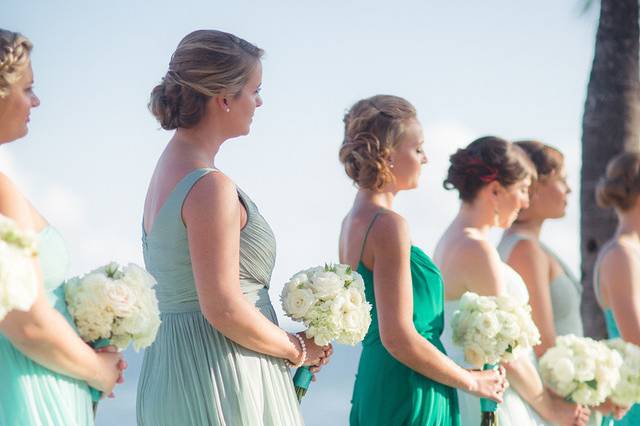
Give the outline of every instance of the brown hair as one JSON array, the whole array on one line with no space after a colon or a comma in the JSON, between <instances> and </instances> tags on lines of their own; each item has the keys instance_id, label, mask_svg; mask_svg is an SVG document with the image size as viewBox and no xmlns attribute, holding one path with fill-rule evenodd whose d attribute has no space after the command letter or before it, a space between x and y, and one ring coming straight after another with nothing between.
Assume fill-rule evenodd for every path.
<instances>
[{"instance_id":1,"label":"brown hair","mask_svg":"<svg viewBox=\"0 0 640 426\"><path fill-rule=\"evenodd\" d=\"M494 181L498 181L502 186L507 187L528 177L536 178L536 171L535 167L523 149L510 142L495 136L485 136L474 141L465 148L457 150L450 158L450 165L447 177L442 184L446 190L458 189L460 199L468 202L472 201L483 187Z\"/></svg>"},{"instance_id":2,"label":"brown hair","mask_svg":"<svg viewBox=\"0 0 640 426\"><path fill-rule=\"evenodd\" d=\"M386 184L393 181L393 175L388 164L389 157L404 133L407 120L416 119L416 110L408 101L400 97L389 95L377 95L356 102L345 115L343 121L345 126L344 137L339 153L340 160L344 167L347 174L358 187L378 191Z\"/></svg>"},{"instance_id":3,"label":"brown hair","mask_svg":"<svg viewBox=\"0 0 640 426\"><path fill-rule=\"evenodd\" d=\"M599 179L596 189L596 197L598 204L602 207L613 207L623 211L630 209L640 193L640 152L624 152L612 158L608 163L605 175Z\"/></svg>"},{"instance_id":4,"label":"brown hair","mask_svg":"<svg viewBox=\"0 0 640 426\"><path fill-rule=\"evenodd\" d=\"M24 71L30 63L30 53L32 49L32 43L25 37L18 33L9 31L0 28L0 98L4 98L9 94L10 86L20 79Z\"/></svg>"},{"instance_id":5,"label":"brown hair","mask_svg":"<svg viewBox=\"0 0 640 426\"><path fill-rule=\"evenodd\" d=\"M205 113L207 101L213 96L225 93L234 96L240 93L263 54L263 50L235 35L215 30L197 30L184 37L171 57L168 71L160 84L152 90L149 107L164 129L171 130L180 127L188 128L196 125Z\"/></svg>"},{"instance_id":6,"label":"brown hair","mask_svg":"<svg viewBox=\"0 0 640 426\"><path fill-rule=\"evenodd\" d=\"M534 165L539 179L550 176L560 171L564 165L564 156L559 150L555 148L538 141L532 140L515 141L514 143L525 151Z\"/></svg>"}]
</instances>

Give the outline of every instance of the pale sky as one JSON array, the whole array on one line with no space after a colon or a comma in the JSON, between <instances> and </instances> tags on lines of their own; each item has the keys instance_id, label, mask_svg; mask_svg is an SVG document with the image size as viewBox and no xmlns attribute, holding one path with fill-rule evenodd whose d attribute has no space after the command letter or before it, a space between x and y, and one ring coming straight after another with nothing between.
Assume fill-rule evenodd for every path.
<instances>
[{"instance_id":1,"label":"pale sky","mask_svg":"<svg viewBox=\"0 0 640 426\"><path fill-rule=\"evenodd\" d=\"M285 329L300 329L282 317L278 296L285 280L298 270L337 259L338 226L356 193L337 160L344 111L358 99L380 93L404 96L416 106L425 130L425 150L430 161L421 177L421 188L398 196L397 209L409 219L413 241L429 254L459 205L455 194L441 189L449 154L480 136L492 134L508 138L535 138L560 148L567 156L569 181L577 190L582 113L593 50L598 11L579 16L580 0L523 2L488 0L482 2L440 1L234 1L113 1L109 2L2 0L0 27L23 33L34 42L33 61L35 89L43 104L32 112L29 136L0 149L0 169L14 178L39 210L65 235L72 254L71 276L113 260L143 264L140 241L141 213L146 187L156 159L171 135L160 128L146 108L150 91L165 73L170 57L181 38L193 29L212 28L233 32L267 50L263 65L263 105L255 114L251 135L226 142L215 164L251 195L277 236L278 256L272 282L271 296ZM311 389L302 409L308 425L346 424L358 350L341 347ZM142 355L128 350L127 383L115 391L119 398L101 404L97 425L135 425L135 389ZM578 192L570 195L568 217L545 226L542 237L577 271L579 263Z\"/></svg>"}]
</instances>

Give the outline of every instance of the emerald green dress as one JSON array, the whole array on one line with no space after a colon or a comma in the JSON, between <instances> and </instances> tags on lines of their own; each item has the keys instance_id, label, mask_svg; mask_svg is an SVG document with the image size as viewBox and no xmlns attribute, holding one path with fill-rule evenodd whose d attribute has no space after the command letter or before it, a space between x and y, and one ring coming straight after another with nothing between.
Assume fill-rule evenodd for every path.
<instances>
[{"instance_id":1,"label":"emerald green dress","mask_svg":"<svg viewBox=\"0 0 640 426\"><path fill-rule=\"evenodd\" d=\"M448 386L431 380L398 361L384 347L380 338L376 301L374 291L374 275L360 260L357 270L362 276L365 284L365 297L372 305L372 323L362 344L362 351L353 392L350 425L355 426L398 426L403 425L456 426L460 425L456 390ZM419 247L411 246L410 264L413 290L413 322L418 333L439 349L442 353L446 353L440 339L444 326L444 295L443 282L440 271L426 254ZM369 229L378 215L375 215Z\"/></svg>"},{"instance_id":2,"label":"emerald green dress","mask_svg":"<svg viewBox=\"0 0 640 426\"><path fill-rule=\"evenodd\" d=\"M22 425L37 426L85 426L94 425L91 399L87 383L52 371L30 359L21 352L5 337L0 332L0 426ZM69 262L68 253L64 240L53 227L48 226L40 232L38 250L45 291L51 304L75 328L65 302L63 283Z\"/></svg>"}]
</instances>

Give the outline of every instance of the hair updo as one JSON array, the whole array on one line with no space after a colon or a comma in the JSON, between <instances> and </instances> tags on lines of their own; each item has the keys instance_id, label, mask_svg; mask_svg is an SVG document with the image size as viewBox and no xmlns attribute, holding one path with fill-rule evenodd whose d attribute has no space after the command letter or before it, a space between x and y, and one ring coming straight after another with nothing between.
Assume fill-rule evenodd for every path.
<instances>
[{"instance_id":1,"label":"hair updo","mask_svg":"<svg viewBox=\"0 0 640 426\"><path fill-rule=\"evenodd\" d=\"M596 187L596 197L598 204L602 207L612 207L624 211L630 209L633 205L640 193L640 152L624 152L612 158L607 165L605 176L601 178Z\"/></svg>"},{"instance_id":2,"label":"hair updo","mask_svg":"<svg viewBox=\"0 0 640 426\"><path fill-rule=\"evenodd\" d=\"M404 132L407 121L416 118L416 110L408 101L400 97L388 95L376 95L356 102L345 115L343 121L345 126L344 137L339 153L339 158L344 167L347 174L359 188L370 189L376 191L380 190L388 183L392 182L394 178L389 166L389 157L398 144Z\"/></svg>"},{"instance_id":3,"label":"hair updo","mask_svg":"<svg viewBox=\"0 0 640 426\"><path fill-rule=\"evenodd\" d=\"M152 90L149 105L150 110L160 123L163 129L170 130L180 127L187 128L196 125L204 114L207 102L211 97L224 93L234 96L240 93L263 54L263 50L248 42L232 34L214 30L198 30L189 34L182 39L171 58L168 71L160 84Z\"/></svg>"},{"instance_id":4,"label":"hair updo","mask_svg":"<svg viewBox=\"0 0 640 426\"><path fill-rule=\"evenodd\" d=\"M514 143L525 151L534 165L539 179L548 177L560 171L564 165L564 157L562 153L555 148L538 141L531 140L515 141Z\"/></svg>"},{"instance_id":5,"label":"hair updo","mask_svg":"<svg viewBox=\"0 0 640 426\"><path fill-rule=\"evenodd\" d=\"M474 200L479 191L485 186L494 181L498 182L505 187L512 185L528 177L536 178L535 167L523 149L512 143L494 136L487 136L475 140L465 148L457 150L450 158L450 164L447 177L442 184L446 190L457 189L461 200L469 202Z\"/></svg>"},{"instance_id":6,"label":"hair updo","mask_svg":"<svg viewBox=\"0 0 640 426\"><path fill-rule=\"evenodd\" d=\"M0 28L0 98L4 98L9 94L11 86L21 78L24 71L28 66L30 62L30 53L32 49L32 43L25 37L18 33L9 31Z\"/></svg>"}]
</instances>

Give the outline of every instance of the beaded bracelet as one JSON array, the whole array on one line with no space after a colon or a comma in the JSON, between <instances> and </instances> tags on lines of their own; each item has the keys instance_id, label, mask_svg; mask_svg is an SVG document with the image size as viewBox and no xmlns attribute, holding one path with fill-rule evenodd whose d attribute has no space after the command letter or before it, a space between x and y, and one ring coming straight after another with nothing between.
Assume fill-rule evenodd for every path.
<instances>
[{"instance_id":1,"label":"beaded bracelet","mask_svg":"<svg viewBox=\"0 0 640 426\"><path fill-rule=\"evenodd\" d=\"M303 365L307 358L307 352L306 345L303 339L299 334L295 333L291 335L295 336L298 340L302 349L302 357L301 361L297 364L294 364L288 360L286 360L286 363L289 368L295 368L295 369L299 368Z\"/></svg>"}]
</instances>

